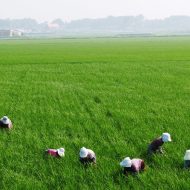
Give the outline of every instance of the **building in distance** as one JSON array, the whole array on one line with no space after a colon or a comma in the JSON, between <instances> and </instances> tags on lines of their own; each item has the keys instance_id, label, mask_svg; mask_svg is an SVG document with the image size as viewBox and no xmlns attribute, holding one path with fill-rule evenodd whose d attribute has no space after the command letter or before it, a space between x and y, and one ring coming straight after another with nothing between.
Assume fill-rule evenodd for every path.
<instances>
[{"instance_id":1,"label":"building in distance","mask_svg":"<svg viewBox=\"0 0 190 190\"><path fill-rule=\"evenodd\" d=\"M0 30L0 38L5 38L18 37L22 37L23 36L23 32L19 30Z\"/></svg>"}]
</instances>

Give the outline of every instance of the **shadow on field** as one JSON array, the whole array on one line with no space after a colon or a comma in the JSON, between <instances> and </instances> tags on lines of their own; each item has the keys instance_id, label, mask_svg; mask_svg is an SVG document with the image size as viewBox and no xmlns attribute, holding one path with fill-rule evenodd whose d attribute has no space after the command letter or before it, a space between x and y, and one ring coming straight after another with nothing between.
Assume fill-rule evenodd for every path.
<instances>
[{"instance_id":1,"label":"shadow on field","mask_svg":"<svg viewBox=\"0 0 190 190\"><path fill-rule=\"evenodd\" d=\"M98 168L97 164L89 163L85 163L85 164L80 162L79 160L81 169L84 169L86 171L91 171L93 169L97 169Z\"/></svg>"},{"instance_id":2,"label":"shadow on field","mask_svg":"<svg viewBox=\"0 0 190 190\"><path fill-rule=\"evenodd\" d=\"M121 181L125 181L127 183L130 179L131 178L132 178L140 182L141 182L140 175L141 174L137 174L129 173L127 176L123 174L123 170L119 169L117 171L113 172L112 177L113 175L113 182L118 185L122 184L121 183Z\"/></svg>"},{"instance_id":3,"label":"shadow on field","mask_svg":"<svg viewBox=\"0 0 190 190\"><path fill-rule=\"evenodd\" d=\"M67 62L67 64L83 64L85 62Z\"/></svg>"},{"instance_id":4,"label":"shadow on field","mask_svg":"<svg viewBox=\"0 0 190 190\"><path fill-rule=\"evenodd\" d=\"M49 155L48 154L46 150L48 149L48 148L42 152L42 158L47 161L50 157L51 159L53 158Z\"/></svg>"},{"instance_id":5,"label":"shadow on field","mask_svg":"<svg viewBox=\"0 0 190 190\"><path fill-rule=\"evenodd\" d=\"M149 162L150 160L150 162L154 161L153 157L155 156L153 155L149 155L147 150L146 149L142 151L140 155L141 158L143 158ZM148 147L148 146L147 145L147 147Z\"/></svg>"},{"instance_id":6,"label":"shadow on field","mask_svg":"<svg viewBox=\"0 0 190 190\"><path fill-rule=\"evenodd\" d=\"M100 104L102 102L100 98L97 96L95 96L94 99L95 103Z\"/></svg>"},{"instance_id":7,"label":"shadow on field","mask_svg":"<svg viewBox=\"0 0 190 190\"><path fill-rule=\"evenodd\" d=\"M75 61L71 61L73 62L67 62L67 64L74 64L72 65L79 64L89 64L93 62L89 61L81 62Z\"/></svg>"},{"instance_id":8,"label":"shadow on field","mask_svg":"<svg viewBox=\"0 0 190 190\"><path fill-rule=\"evenodd\" d=\"M114 183L120 185L120 180L123 179L121 180L126 180L127 183L127 178L123 173L121 169L117 169L119 170L113 172L113 175L112 173Z\"/></svg>"},{"instance_id":9,"label":"shadow on field","mask_svg":"<svg viewBox=\"0 0 190 190\"><path fill-rule=\"evenodd\" d=\"M111 111L107 110L106 115L106 117L111 118L113 118L113 113L112 115Z\"/></svg>"},{"instance_id":10,"label":"shadow on field","mask_svg":"<svg viewBox=\"0 0 190 190\"><path fill-rule=\"evenodd\" d=\"M113 125L116 129L121 130L122 128L122 126L119 120L115 117L114 116L110 110L107 110L106 113L106 117L112 120L113 124Z\"/></svg>"}]
</instances>

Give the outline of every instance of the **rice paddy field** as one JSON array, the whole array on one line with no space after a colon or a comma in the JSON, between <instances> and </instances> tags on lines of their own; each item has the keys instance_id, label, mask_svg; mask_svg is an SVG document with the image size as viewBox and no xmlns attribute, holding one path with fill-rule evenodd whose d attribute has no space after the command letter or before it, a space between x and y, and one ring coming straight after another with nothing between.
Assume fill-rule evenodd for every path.
<instances>
[{"instance_id":1,"label":"rice paddy field","mask_svg":"<svg viewBox=\"0 0 190 190\"><path fill-rule=\"evenodd\" d=\"M148 38L92 39L56 39L34 40L0 40L0 116L7 115L11 118L14 128L10 131L0 129L0 189L99 189L152 189L190 189L189 179L190 175L189 171L183 169L183 159L186 149L190 149L190 37L146 37ZM145 172L140 173L138 177L132 176L124 177L119 164L125 156L135 157L144 159L147 167ZM164 132L170 132L173 141L164 145L165 155L158 154L149 159L146 154L148 144L155 138L160 136ZM79 162L79 149L84 146L95 151L97 158L97 166L84 167ZM60 148L65 147L65 157L60 159L47 156L43 152L48 148Z\"/></svg>"}]
</instances>

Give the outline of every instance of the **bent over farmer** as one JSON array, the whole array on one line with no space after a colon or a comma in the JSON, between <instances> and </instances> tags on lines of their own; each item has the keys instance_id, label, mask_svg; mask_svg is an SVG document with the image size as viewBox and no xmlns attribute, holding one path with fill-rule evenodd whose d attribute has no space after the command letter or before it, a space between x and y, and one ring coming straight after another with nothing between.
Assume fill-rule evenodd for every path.
<instances>
[{"instance_id":1,"label":"bent over farmer","mask_svg":"<svg viewBox=\"0 0 190 190\"><path fill-rule=\"evenodd\" d=\"M120 161L120 166L124 168L124 175L126 175L127 177L128 173L137 174L141 171L143 171L145 169L145 165L144 160L138 158L130 159L130 157L126 157L121 163Z\"/></svg>"},{"instance_id":2,"label":"bent over farmer","mask_svg":"<svg viewBox=\"0 0 190 190\"><path fill-rule=\"evenodd\" d=\"M64 148L60 148L58 149L50 149L46 150L46 152L47 154L52 156L55 157L60 158L65 156L65 149Z\"/></svg>"},{"instance_id":3,"label":"bent over farmer","mask_svg":"<svg viewBox=\"0 0 190 190\"><path fill-rule=\"evenodd\" d=\"M163 154L164 153L162 147L165 142L169 142L173 141L171 139L171 137L169 133L163 133L162 136L152 141L148 147L148 154L151 155L152 153L156 153L158 152Z\"/></svg>"},{"instance_id":4,"label":"bent over farmer","mask_svg":"<svg viewBox=\"0 0 190 190\"><path fill-rule=\"evenodd\" d=\"M96 157L95 153L91 150L84 147L83 146L80 150L79 157L80 155L79 159L81 163L86 164L91 163L96 164Z\"/></svg>"},{"instance_id":5,"label":"bent over farmer","mask_svg":"<svg viewBox=\"0 0 190 190\"><path fill-rule=\"evenodd\" d=\"M0 120L0 128L6 128L11 129L13 126L11 121L7 116L3 116Z\"/></svg>"},{"instance_id":6,"label":"bent over farmer","mask_svg":"<svg viewBox=\"0 0 190 190\"><path fill-rule=\"evenodd\" d=\"M186 150L186 152L184 158L184 168L186 169L190 168L190 150Z\"/></svg>"}]
</instances>

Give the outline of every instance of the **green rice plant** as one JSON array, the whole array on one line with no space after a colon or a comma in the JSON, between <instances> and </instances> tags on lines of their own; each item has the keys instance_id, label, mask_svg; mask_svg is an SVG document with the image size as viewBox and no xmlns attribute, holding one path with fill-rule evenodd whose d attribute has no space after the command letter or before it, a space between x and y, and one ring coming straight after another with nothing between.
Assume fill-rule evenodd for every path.
<instances>
[{"instance_id":1,"label":"green rice plant","mask_svg":"<svg viewBox=\"0 0 190 190\"><path fill-rule=\"evenodd\" d=\"M0 130L0 189L143 189L190 189L190 183L188 183L189 171L183 170L183 157L186 149L190 148L189 134L190 112L190 37L160 37L148 38L63 39L29 40L0 40L0 84L1 88L0 103L0 116L7 115L12 119L14 127L11 131ZM147 166L146 171L137 177L131 176L127 178L123 175L119 163L126 156L143 158ZM164 132L170 132L173 142L164 145L166 155L156 155L150 160L146 154L148 144L155 138L160 136ZM84 146L93 149L97 156L97 166L84 168L79 162L79 149ZM57 159L45 156L44 151L48 148L59 148L64 147L66 151L63 159Z\"/></svg>"}]
</instances>

